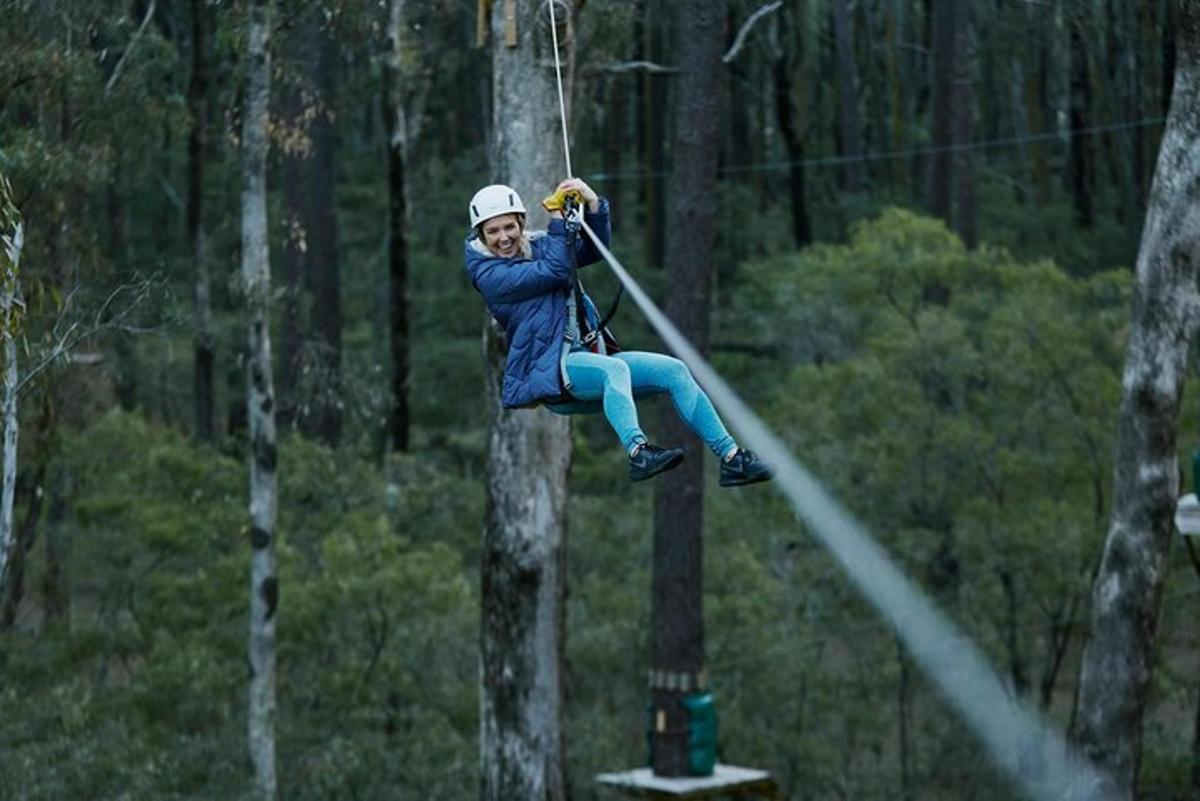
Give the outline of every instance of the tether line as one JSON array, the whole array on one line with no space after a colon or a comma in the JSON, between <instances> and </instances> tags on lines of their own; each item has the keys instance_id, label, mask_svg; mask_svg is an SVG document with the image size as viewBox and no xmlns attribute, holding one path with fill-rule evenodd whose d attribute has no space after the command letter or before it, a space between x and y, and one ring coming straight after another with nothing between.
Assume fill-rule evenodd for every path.
<instances>
[{"instance_id":1,"label":"tether line","mask_svg":"<svg viewBox=\"0 0 1200 801\"><path fill-rule=\"evenodd\" d=\"M555 66L562 132L563 144L567 175L568 178L573 177L570 152L566 112L561 70L556 21L554 11L554 0L547 0L555 61Z\"/></svg>"}]
</instances>

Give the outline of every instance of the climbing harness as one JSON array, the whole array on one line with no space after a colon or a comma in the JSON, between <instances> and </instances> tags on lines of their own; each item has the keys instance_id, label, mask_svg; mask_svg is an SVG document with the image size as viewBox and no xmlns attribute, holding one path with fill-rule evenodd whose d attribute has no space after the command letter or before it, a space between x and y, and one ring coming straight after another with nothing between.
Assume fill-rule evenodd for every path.
<instances>
[{"instance_id":1,"label":"climbing harness","mask_svg":"<svg viewBox=\"0 0 1200 801\"><path fill-rule=\"evenodd\" d=\"M586 294L576 272L572 292L568 302L568 320L566 337L596 354L607 355L618 351L615 338L607 328L617 311L624 291L623 284L619 286L606 314L594 326L586 312L584 298ZM542 206L549 212L561 212L567 235L567 249L573 259L583 223L583 198L580 190L559 188L556 192L542 201Z\"/></svg>"}]
</instances>

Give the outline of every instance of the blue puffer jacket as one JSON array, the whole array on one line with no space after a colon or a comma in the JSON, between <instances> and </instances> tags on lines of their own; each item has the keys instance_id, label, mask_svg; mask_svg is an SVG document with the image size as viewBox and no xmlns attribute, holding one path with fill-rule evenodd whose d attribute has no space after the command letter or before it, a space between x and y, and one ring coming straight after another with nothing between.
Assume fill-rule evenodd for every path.
<instances>
[{"instance_id":1,"label":"blue puffer jacket","mask_svg":"<svg viewBox=\"0 0 1200 801\"><path fill-rule=\"evenodd\" d=\"M465 268L472 283L483 297L490 312L507 333L508 349L501 400L505 408L524 407L561 398L566 390L563 362L570 346L565 336L568 314L567 304L575 281L573 266L567 250L567 231L563 220L552 219L547 231L530 233L531 257L502 258L490 253L473 232L465 241ZM608 200L601 199L598 212L585 214L586 222L607 246L611 235ZM575 266L581 267L599 260L601 256L585 232L580 232L576 242ZM585 298L590 317L595 306Z\"/></svg>"}]
</instances>

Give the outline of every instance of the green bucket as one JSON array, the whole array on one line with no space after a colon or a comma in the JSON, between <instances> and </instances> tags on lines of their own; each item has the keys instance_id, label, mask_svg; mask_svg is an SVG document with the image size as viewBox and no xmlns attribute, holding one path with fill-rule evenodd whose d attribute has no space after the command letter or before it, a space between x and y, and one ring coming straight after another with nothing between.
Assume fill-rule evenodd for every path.
<instances>
[{"instance_id":1,"label":"green bucket","mask_svg":"<svg viewBox=\"0 0 1200 801\"><path fill-rule=\"evenodd\" d=\"M695 776L708 776L713 774L716 755L716 733L717 723L713 693L707 692L686 697L681 702L688 715L688 742L687 753L689 774Z\"/></svg>"}]
</instances>

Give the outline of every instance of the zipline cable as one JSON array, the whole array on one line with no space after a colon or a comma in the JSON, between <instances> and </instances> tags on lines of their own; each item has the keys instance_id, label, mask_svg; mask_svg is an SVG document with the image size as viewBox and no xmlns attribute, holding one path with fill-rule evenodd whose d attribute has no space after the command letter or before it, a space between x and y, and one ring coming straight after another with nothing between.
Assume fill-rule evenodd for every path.
<instances>
[{"instance_id":1,"label":"zipline cable","mask_svg":"<svg viewBox=\"0 0 1200 801\"><path fill-rule=\"evenodd\" d=\"M1088 763L1076 754L1056 731L1012 697L977 647L914 586L858 521L828 493L663 314L580 214L580 225L663 341L687 366L743 440L776 466L776 484L866 597L893 626L912 654L986 747L995 763L1024 791L1040 801L1116 801L1115 791ZM551 18L567 171L571 172L553 0L547 0Z\"/></svg>"},{"instance_id":2,"label":"zipline cable","mask_svg":"<svg viewBox=\"0 0 1200 801\"><path fill-rule=\"evenodd\" d=\"M567 177L573 177L569 145L569 141L559 51L556 20L554 10L554 0L547 0L555 61L555 69L561 121Z\"/></svg>"},{"instance_id":3,"label":"zipline cable","mask_svg":"<svg viewBox=\"0 0 1200 801\"><path fill-rule=\"evenodd\" d=\"M1060 735L1014 699L975 645L906 578L864 528L828 494L761 420L703 358L639 286L586 222L582 223L585 232L669 349L684 362L743 440L777 467L776 483L811 530L840 563L860 591L893 626L912 654L988 749L995 763L1032 797L1046 801L1073 799L1104 801L1111 798L1099 775L1072 751Z\"/></svg>"},{"instance_id":4,"label":"zipline cable","mask_svg":"<svg viewBox=\"0 0 1200 801\"><path fill-rule=\"evenodd\" d=\"M867 163L932 155L943 153L969 152L1058 139L1115 132L1160 125L1165 122L1166 117L1150 117L1084 128L1066 129L1019 136L946 145L903 149L849 156L817 156L804 159L729 165L718 168L718 174L723 175L782 171L796 166L807 167L820 167ZM616 173L598 173L591 177L595 180L608 181L646 177L659 178L667 175L667 170L628 170Z\"/></svg>"}]
</instances>

